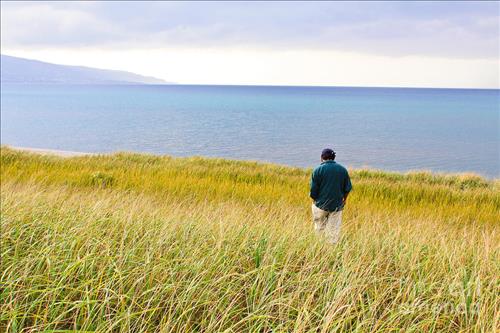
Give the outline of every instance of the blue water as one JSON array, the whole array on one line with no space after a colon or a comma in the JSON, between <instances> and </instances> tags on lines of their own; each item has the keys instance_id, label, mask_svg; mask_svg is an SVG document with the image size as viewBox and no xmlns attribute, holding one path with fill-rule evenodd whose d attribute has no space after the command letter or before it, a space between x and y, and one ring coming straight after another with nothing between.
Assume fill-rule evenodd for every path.
<instances>
[{"instance_id":1,"label":"blue water","mask_svg":"<svg viewBox=\"0 0 500 333\"><path fill-rule=\"evenodd\" d=\"M337 152L337 161L353 168L366 167L400 171L420 169L448 172L474 172L490 177L499 177L499 108L500 90L365 88L228 86L159 85L155 86L134 85L126 86L32 86L3 84L1 90L1 142L7 145L89 152L135 151L182 156L196 155L265 161L296 166L308 167L317 164L322 147L333 147Z\"/></svg>"}]
</instances>

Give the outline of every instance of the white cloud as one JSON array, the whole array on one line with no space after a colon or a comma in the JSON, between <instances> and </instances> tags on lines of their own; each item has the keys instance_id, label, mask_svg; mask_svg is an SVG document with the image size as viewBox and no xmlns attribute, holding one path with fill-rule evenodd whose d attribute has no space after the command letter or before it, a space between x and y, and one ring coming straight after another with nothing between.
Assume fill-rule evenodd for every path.
<instances>
[{"instance_id":1,"label":"white cloud","mask_svg":"<svg viewBox=\"0 0 500 333\"><path fill-rule=\"evenodd\" d=\"M378 86L462 87L498 88L499 64L499 3L445 2L288 2L26 2L1 2L1 41L2 53L43 60L50 62L126 70L184 83L231 84L272 84Z\"/></svg>"},{"instance_id":2,"label":"white cloud","mask_svg":"<svg viewBox=\"0 0 500 333\"><path fill-rule=\"evenodd\" d=\"M499 58L499 3L438 2L418 3L377 2L371 3L343 2L339 3L319 2L225 2L90 2L64 3L54 2L18 3L2 2L2 46L9 48L50 48L90 46L104 48L154 48L167 46L192 47L243 47L281 49L316 49L360 52L392 56L410 55L441 56L457 58Z\"/></svg>"},{"instance_id":3,"label":"white cloud","mask_svg":"<svg viewBox=\"0 0 500 333\"><path fill-rule=\"evenodd\" d=\"M26 7L14 7L5 11L2 4L1 25L2 48L12 45L32 45L36 48L41 44L45 44L49 39L53 45L61 45L77 43L80 45L93 45L105 36L106 39L117 37L121 34L115 25L105 21L100 20L88 12L75 9L65 8L55 8L47 4L37 3Z\"/></svg>"}]
</instances>

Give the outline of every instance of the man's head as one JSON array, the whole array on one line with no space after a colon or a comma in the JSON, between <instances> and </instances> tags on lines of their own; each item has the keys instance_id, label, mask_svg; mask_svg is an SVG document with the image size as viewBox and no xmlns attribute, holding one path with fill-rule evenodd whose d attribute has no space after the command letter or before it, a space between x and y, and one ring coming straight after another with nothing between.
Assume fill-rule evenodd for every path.
<instances>
[{"instance_id":1,"label":"man's head","mask_svg":"<svg viewBox=\"0 0 500 333\"><path fill-rule=\"evenodd\" d=\"M321 156L321 160L323 161L330 160L334 160L336 156L336 154L333 150L329 148L326 148L322 150Z\"/></svg>"}]
</instances>

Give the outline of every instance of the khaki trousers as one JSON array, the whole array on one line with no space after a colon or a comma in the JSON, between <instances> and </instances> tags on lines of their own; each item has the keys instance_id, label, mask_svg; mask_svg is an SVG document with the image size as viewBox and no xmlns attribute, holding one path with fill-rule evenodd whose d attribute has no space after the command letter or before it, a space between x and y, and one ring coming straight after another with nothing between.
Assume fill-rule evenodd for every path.
<instances>
[{"instance_id":1,"label":"khaki trousers","mask_svg":"<svg viewBox=\"0 0 500 333\"><path fill-rule=\"evenodd\" d=\"M319 208L314 204L312 204L312 213L314 225L314 228L317 234L325 237L328 242L333 244L337 243L340 237L342 218L342 210L334 212L325 211Z\"/></svg>"}]
</instances>

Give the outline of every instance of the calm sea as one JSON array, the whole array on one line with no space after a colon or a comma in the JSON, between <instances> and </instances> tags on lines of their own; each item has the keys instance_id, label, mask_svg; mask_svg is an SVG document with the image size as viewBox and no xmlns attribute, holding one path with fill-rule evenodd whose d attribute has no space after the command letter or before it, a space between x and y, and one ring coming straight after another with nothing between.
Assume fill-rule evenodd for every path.
<instances>
[{"instance_id":1,"label":"calm sea","mask_svg":"<svg viewBox=\"0 0 500 333\"><path fill-rule=\"evenodd\" d=\"M446 172L460 172L471 171L490 177L500 177L499 146L499 90L375 88L235 86L197 86L191 85L49 86L5 85L1 89L1 143L7 145L89 152L136 151L179 156L196 155L265 161L296 166L309 167L318 163L321 148L330 147L337 151L337 160L344 165L355 168L364 167L402 171L421 169Z\"/></svg>"}]
</instances>

